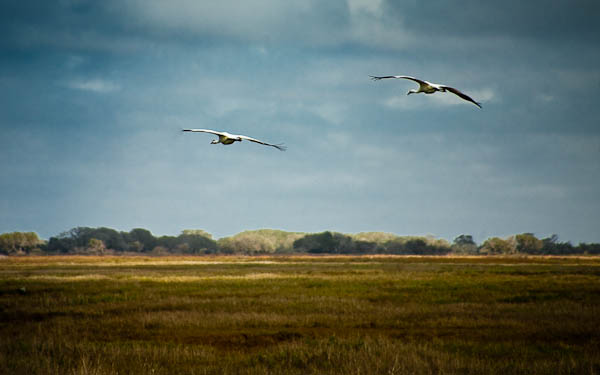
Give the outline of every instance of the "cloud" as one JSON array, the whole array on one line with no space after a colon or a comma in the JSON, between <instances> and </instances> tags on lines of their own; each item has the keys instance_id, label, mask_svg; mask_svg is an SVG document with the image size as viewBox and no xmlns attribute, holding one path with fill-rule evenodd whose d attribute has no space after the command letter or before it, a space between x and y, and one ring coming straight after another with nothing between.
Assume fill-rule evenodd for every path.
<instances>
[{"instance_id":1,"label":"cloud","mask_svg":"<svg viewBox=\"0 0 600 375\"><path fill-rule=\"evenodd\" d=\"M309 110L313 112L320 117L328 122L338 125L342 124L346 116L347 110L345 105L337 103L321 103L310 107Z\"/></svg>"},{"instance_id":2,"label":"cloud","mask_svg":"<svg viewBox=\"0 0 600 375\"><path fill-rule=\"evenodd\" d=\"M592 87L596 91L600 86L600 70L595 67L592 69L583 69L585 70L571 68L558 70L553 72L553 77L555 77L559 87L572 91L588 90Z\"/></svg>"},{"instance_id":3,"label":"cloud","mask_svg":"<svg viewBox=\"0 0 600 375\"><path fill-rule=\"evenodd\" d=\"M468 0L456 11L456 5L442 1L421 1L399 2L387 0L342 0L325 2L316 0L291 0L284 3L276 0L254 0L241 3L233 0L210 1L176 0L166 2L159 0L107 0L102 2L61 0L41 2L34 7L16 2L0 6L0 31L5 37L0 40L0 45L9 45L27 48L46 46L59 49L98 50L126 53L155 47L162 44L217 44L229 41L247 42L269 46L293 42L295 46L313 47L355 45L383 50L404 50L438 52L444 49L470 53L475 50L498 48L498 42L518 38L532 38L538 43L553 40L552 35L570 41L597 37L600 28L593 18L600 8L600 4L587 0L574 0L575 5L565 2L554 2L551 7L541 0L522 1L512 0L501 3L490 3ZM541 9L545 17L530 17Z\"/></svg>"},{"instance_id":4,"label":"cloud","mask_svg":"<svg viewBox=\"0 0 600 375\"><path fill-rule=\"evenodd\" d=\"M381 13L382 9L383 0L348 0L348 4L351 14L355 15L356 14L362 12L366 12L372 14L378 15Z\"/></svg>"},{"instance_id":5,"label":"cloud","mask_svg":"<svg viewBox=\"0 0 600 375\"><path fill-rule=\"evenodd\" d=\"M556 99L555 96L549 94L543 93L536 95L536 99L537 99L542 102L546 103L550 103L554 101Z\"/></svg>"},{"instance_id":6,"label":"cloud","mask_svg":"<svg viewBox=\"0 0 600 375\"><path fill-rule=\"evenodd\" d=\"M32 5L14 0L0 4L0 50L0 95L5 108L0 115L0 126L10 134L3 169L12 186L1 191L14 202L2 212L32 211L21 222L52 235L73 225L141 226L163 233L193 226L228 232L275 223L284 229L337 227L344 231L365 229L456 234L460 230L503 232L544 215L544 223L591 227L597 221L599 175L598 110L592 92L599 88L598 51L587 35L598 32L598 23L589 21L594 3L575 0L573 7L565 1L488 3L466 0L460 7L442 0L396 2L391 0L278 1L108 0L49 0ZM407 74L454 86L485 105L482 111L450 93L406 95L413 82L371 83L368 75ZM289 146L286 153L246 142L232 146L210 146L210 135L190 136L180 131L184 127L205 127L231 131ZM42 171L44 187L29 182L21 171ZM559 233L572 238L598 238L594 229ZM503 212L508 203L511 209L494 223L486 223L481 213ZM41 147L19 132L28 128L45 142ZM0 221L15 226L13 217L6 213ZM282 206L292 212L301 214L281 215ZM56 212L62 212L60 224L54 219Z\"/></svg>"},{"instance_id":7,"label":"cloud","mask_svg":"<svg viewBox=\"0 0 600 375\"><path fill-rule=\"evenodd\" d=\"M82 66L86 61L84 57L76 55L72 55L67 58L66 65L69 69L75 69Z\"/></svg>"},{"instance_id":8,"label":"cloud","mask_svg":"<svg viewBox=\"0 0 600 375\"><path fill-rule=\"evenodd\" d=\"M73 80L66 83L66 86L72 89L85 91L89 91L97 93L108 93L120 90L121 86L113 82L100 79L91 79L89 80Z\"/></svg>"},{"instance_id":9,"label":"cloud","mask_svg":"<svg viewBox=\"0 0 600 375\"><path fill-rule=\"evenodd\" d=\"M509 0L501 2L484 2L476 0L463 0L458 11L455 3L441 0L424 2L420 1L402 2L387 0L385 6L386 23L402 23L404 27L419 34L438 35L454 35L470 38L486 37L493 35L508 35L520 38L539 38L538 42L555 42L557 38L579 39L597 37L599 28L595 18L600 10L600 3L588 0L556 1L533 0L524 2L519 0ZM428 23L427 20L436 20Z\"/></svg>"},{"instance_id":10,"label":"cloud","mask_svg":"<svg viewBox=\"0 0 600 375\"><path fill-rule=\"evenodd\" d=\"M315 0L293 0L282 2L275 0L259 0L243 2L232 0L211 1L177 0L166 2L158 0L127 0L124 9L136 26L154 33L180 36L185 34L189 36L272 43L280 41L294 39L298 42L309 41L319 44L329 44L340 38L344 29L343 25L347 22L346 4L341 2L322 2Z\"/></svg>"}]
</instances>

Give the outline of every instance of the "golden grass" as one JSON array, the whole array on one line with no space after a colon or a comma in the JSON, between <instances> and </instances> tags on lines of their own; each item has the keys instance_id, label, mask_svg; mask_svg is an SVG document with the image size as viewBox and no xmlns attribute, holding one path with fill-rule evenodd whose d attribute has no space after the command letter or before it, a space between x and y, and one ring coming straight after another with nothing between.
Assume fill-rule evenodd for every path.
<instances>
[{"instance_id":1,"label":"golden grass","mask_svg":"<svg viewBox=\"0 0 600 375\"><path fill-rule=\"evenodd\" d=\"M0 258L0 373L15 374L220 374L224 373L263 374L435 374L521 374L600 373L600 258L590 257L405 257L401 256L169 257L99 257L77 256L67 257Z\"/></svg>"}]
</instances>

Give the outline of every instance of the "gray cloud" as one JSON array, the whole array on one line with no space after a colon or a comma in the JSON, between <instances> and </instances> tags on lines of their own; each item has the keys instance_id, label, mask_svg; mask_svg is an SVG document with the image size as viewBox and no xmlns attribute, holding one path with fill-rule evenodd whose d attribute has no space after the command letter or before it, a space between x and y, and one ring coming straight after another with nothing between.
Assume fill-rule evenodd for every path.
<instances>
[{"instance_id":1,"label":"gray cloud","mask_svg":"<svg viewBox=\"0 0 600 375\"><path fill-rule=\"evenodd\" d=\"M342 231L381 230L403 234L435 234L450 239L464 231L478 237L533 231L541 235L557 232L563 239L598 241L597 223L600 149L595 89L600 87L599 52L592 37L599 27L589 21L597 6L591 2L532 2L487 3L427 1L308 1L202 2L190 1L64 1L33 3L6 1L0 5L0 83L2 150L0 197L0 231L36 230L46 237L78 225L149 228L155 233L175 233L183 228L200 227L221 236L252 228L266 227L312 231L329 229ZM408 74L458 87L484 103L482 110L446 94L405 96L412 82L370 82L369 74ZM286 153L247 143L231 146L209 145L211 137L181 134L183 127L204 127L226 130L288 145Z\"/></svg>"},{"instance_id":2,"label":"gray cloud","mask_svg":"<svg viewBox=\"0 0 600 375\"><path fill-rule=\"evenodd\" d=\"M383 1L341 0L324 2L313 0L280 2L272 0L259 0L241 3L230 0L216 2L140 0L110 0L102 2L79 0L75 1L48 1L33 4L11 1L3 3L0 30L5 37L0 42L9 47L24 49L43 46L84 51L96 50L129 53L172 43L202 46L223 43L250 43L269 46L291 43L298 47L326 47L352 45L386 50L435 52L441 50L472 54L480 50L487 54L491 48L500 48L505 51L515 47L513 38L524 39L521 43L554 46L570 43L577 44L596 39L600 33L600 28L594 18L600 6L593 0L561 1L513 1L498 3L471 1L461 2L457 12L457 3L445 1Z\"/></svg>"},{"instance_id":3,"label":"gray cloud","mask_svg":"<svg viewBox=\"0 0 600 375\"><path fill-rule=\"evenodd\" d=\"M404 2L386 1L385 8L386 21L392 24L401 24L406 28L420 33L442 35L457 35L471 39L483 36L513 36L537 39L541 42L555 43L560 38L575 40L596 38L600 30L598 23L594 21L600 9L600 4L592 0L578 0L574 1L556 0L549 1L539 0L526 1L512 0L500 2L485 2L470 0L458 2L438 0L424 2L418 1L408 1Z\"/></svg>"}]
</instances>

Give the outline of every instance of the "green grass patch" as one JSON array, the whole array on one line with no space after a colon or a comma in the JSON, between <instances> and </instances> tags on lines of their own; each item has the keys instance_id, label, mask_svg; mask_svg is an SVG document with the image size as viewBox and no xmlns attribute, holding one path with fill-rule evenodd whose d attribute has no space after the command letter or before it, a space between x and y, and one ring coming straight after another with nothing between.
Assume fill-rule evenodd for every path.
<instances>
[{"instance_id":1,"label":"green grass patch","mask_svg":"<svg viewBox=\"0 0 600 375\"><path fill-rule=\"evenodd\" d=\"M433 373L514 374L599 373L600 364L600 259L591 257L571 258L530 257L322 257L162 257L57 257L5 258L0 261L0 373L21 374L219 374L223 373L264 374L276 373L297 374L428 374Z\"/></svg>"}]
</instances>

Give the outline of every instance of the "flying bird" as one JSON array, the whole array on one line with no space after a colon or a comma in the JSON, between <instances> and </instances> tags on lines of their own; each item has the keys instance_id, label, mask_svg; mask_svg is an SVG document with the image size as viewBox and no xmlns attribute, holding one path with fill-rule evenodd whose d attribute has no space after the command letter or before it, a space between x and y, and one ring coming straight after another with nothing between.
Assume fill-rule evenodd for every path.
<instances>
[{"instance_id":1,"label":"flying bird","mask_svg":"<svg viewBox=\"0 0 600 375\"><path fill-rule=\"evenodd\" d=\"M403 76L399 75L397 76L370 76L372 80L378 80L391 78L400 79L406 79L411 80L417 82L419 86L418 90L409 90L407 94L408 95L416 93L421 93L432 94L436 92L444 92L448 91L458 96L463 99L472 103L481 108L481 104L477 102L467 95L456 89L452 87L444 85L432 83L408 76Z\"/></svg>"},{"instance_id":2,"label":"flying bird","mask_svg":"<svg viewBox=\"0 0 600 375\"><path fill-rule=\"evenodd\" d=\"M229 145L237 141L240 142L243 140L246 140L264 145L273 147L285 152L286 148L283 144L272 144L261 141L257 139L242 135L231 134L226 132L222 132L206 129L183 129L184 132L200 132L213 134L218 136L220 138L211 141L210 144L216 144L220 143L225 145Z\"/></svg>"}]
</instances>

